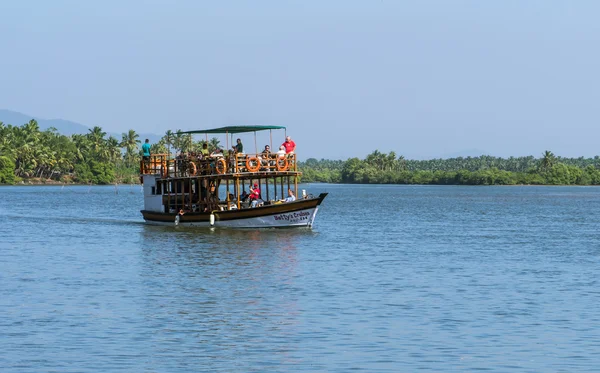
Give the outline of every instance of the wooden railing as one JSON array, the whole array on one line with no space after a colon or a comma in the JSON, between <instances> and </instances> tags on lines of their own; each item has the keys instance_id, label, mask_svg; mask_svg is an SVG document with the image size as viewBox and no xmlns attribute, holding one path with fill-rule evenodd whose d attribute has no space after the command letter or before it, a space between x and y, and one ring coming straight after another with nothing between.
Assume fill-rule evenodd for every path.
<instances>
[{"instance_id":1,"label":"wooden railing","mask_svg":"<svg viewBox=\"0 0 600 373\"><path fill-rule=\"evenodd\" d=\"M140 174L160 174L163 178L172 177L177 177L218 174L276 172L297 171L297 162L295 154L289 154L282 156L275 154L230 154L229 156L203 157L202 155L190 154L169 159L167 154L158 154L150 156L150 160L140 160Z\"/></svg>"},{"instance_id":2,"label":"wooden railing","mask_svg":"<svg viewBox=\"0 0 600 373\"><path fill-rule=\"evenodd\" d=\"M155 174L168 175L168 164L169 160L168 159L167 154L156 154L150 156L148 160L142 159L140 162L140 174Z\"/></svg>"}]
</instances>

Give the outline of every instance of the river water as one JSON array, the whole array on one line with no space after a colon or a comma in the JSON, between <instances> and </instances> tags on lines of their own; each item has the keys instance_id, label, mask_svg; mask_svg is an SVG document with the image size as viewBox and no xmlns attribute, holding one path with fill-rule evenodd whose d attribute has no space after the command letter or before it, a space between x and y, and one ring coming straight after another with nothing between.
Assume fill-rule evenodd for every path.
<instances>
[{"instance_id":1,"label":"river water","mask_svg":"<svg viewBox=\"0 0 600 373\"><path fill-rule=\"evenodd\" d=\"M600 231L600 187L560 187L375 186L314 184L301 186L311 193L330 192L319 212L313 230L217 230L143 225L139 211L143 204L140 186L98 187L74 186L0 187L0 372L349 372L477 371L510 372L600 372Z\"/></svg>"}]
</instances>

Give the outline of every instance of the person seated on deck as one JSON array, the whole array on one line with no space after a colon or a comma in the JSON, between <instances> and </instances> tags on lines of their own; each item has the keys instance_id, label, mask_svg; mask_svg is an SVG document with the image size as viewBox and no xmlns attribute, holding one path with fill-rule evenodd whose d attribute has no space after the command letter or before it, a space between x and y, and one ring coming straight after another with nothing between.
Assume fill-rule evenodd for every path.
<instances>
[{"instance_id":1,"label":"person seated on deck","mask_svg":"<svg viewBox=\"0 0 600 373\"><path fill-rule=\"evenodd\" d=\"M262 166L266 166L269 164L268 160L271 154L269 145L265 145L265 147L264 149L258 157Z\"/></svg>"},{"instance_id":2,"label":"person seated on deck","mask_svg":"<svg viewBox=\"0 0 600 373\"><path fill-rule=\"evenodd\" d=\"M281 200L281 202L285 202L285 203L289 202L293 202L297 199L296 198L292 189L290 187L288 190L288 197L284 198L286 199Z\"/></svg>"},{"instance_id":3,"label":"person seated on deck","mask_svg":"<svg viewBox=\"0 0 600 373\"><path fill-rule=\"evenodd\" d=\"M204 158L208 157L210 153L208 149L208 144L206 143L205 142L202 146L201 153Z\"/></svg>"},{"instance_id":4,"label":"person seated on deck","mask_svg":"<svg viewBox=\"0 0 600 373\"><path fill-rule=\"evenodd\" d=\"M250 187L251 193L249 197L251 201L251 207L256 207L263 204L265 202L261 199L260 190L258 187L258 184L254 183L254 188Z\"/></svg>"},{"instance_id":5,"label":"person seated on deck","mask_svg":"<svg viewBox=\"0 0 600 373\"><path fill-rule=\"evenodd\" d=\"M269 145L265 145L264 149L261 153L261 156L267 158L271 154L270 150L270 146Z\"/></svg>"},{"instance_id":6,"label":"person seated on deck","mask_svg":"<svg viewBox=\"0 0 600 373\"><path fill-rule=\"evenodd\" d=\"M237 201L232 193L229 193L228 196L228 210L236 210L237 208Z\"/></svg>"},{"instance_id":7,"label":"person seated on deck","mask_svg":"<svg viewBox=\"0 0 600 373\"><path fill-rule=\"evenodd\" d=\"M281 145L277 153L277 156L280 157L284 157L286 155L286 151L284 146L282 145Z\"/></svg>"},{"instance_id":8,"label":"person seated on deck","mask_svg":"<svg viewBox=\"0 0 600 373\"><path fill-rule=\"evenodd\" d=\"M210 157L216 158L219 157L223 157L224 155L222 149L218 148L216 148L210 155Z\"/></svg>"}]
</instances>

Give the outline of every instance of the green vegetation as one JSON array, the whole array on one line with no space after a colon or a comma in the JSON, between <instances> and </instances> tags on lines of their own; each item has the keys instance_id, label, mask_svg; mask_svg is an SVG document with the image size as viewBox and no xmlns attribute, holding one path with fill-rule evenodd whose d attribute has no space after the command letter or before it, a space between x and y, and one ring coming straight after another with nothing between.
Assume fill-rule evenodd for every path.
<instances>
[{"instance_id":1,"label":"green vegetation","mask_svg":"<svg viewBox=\"0 0 600 373\"><path fill-rule=\"evenodd\" d=\"M487 156L428 160L407 160L393 152L387 154L375 151L364 159L352 158L345 161L337 160L317 160L312 158L298 164L303 173L302 182L394 184L492 185L514 185L518 184L551 185L600 185L600 157L588 158L560 158L548 150L537 159L532 156L503 158ZM32 120L21 126L6 125L0 122L0 184L12 184L21 180L40 182L50 181L101 184L139 182L139 163L141 156L139 136L133 129L123 133L120 141L96 126L83 135L63 136L54 129L41 131L36 121ZM160 141L152 145L151 152L157 154L192 151L199 152L205 141L192 142L191 135L178 132L167 131ZM218 138L213 138L208 142L210 151L220 146Z\"/></svg>"},{"instance_id":2,"label":"green vegetation","mask_svg":"<svg viewBox=\"0 0 600 373\"><path fill-rule=\"evenodd\" d=\"M312 158L298 164L303 173L302 182L358 183L373 184L428 184L453 185L600 185L600 157L588 158L564 158L555 156L552 152L546 151L538 160L532 156L503 158L488 156L424 160L407 160L393 152L387 154L375 151L364 159L352 158L345 161L317 160Z\"/></svg>"},{"instance_id":3,"label":"green vegetation","mask_svg":"<svg viewBox=\"0 0 600 373\"><path fill-rule=\"evenodd\" d=\"M139 183L139 163L141 156L139 135L133 130L123 133L121 141L112 136L108 136L100 127L96 126L85 135L77 134L70 136L61 135L53 128L41 131L35 119L21 126L14 126L0 122L0 184L13 184L21 180L26 180L38 183L49 182L84 183L88 184ZM158 143L152 145L151 153L156 154L165 154L169 151L200 151L203 141L193 142L190 135L177 132L168 131ZM219 142L216 138L209 141L209 146L219 146Z\"/></svg>"}]
</instances>

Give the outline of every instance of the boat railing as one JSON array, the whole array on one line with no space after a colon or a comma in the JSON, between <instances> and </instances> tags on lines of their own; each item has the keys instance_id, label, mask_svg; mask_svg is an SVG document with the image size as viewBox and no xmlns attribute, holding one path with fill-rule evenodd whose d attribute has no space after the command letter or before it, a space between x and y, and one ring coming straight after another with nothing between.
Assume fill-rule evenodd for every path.
<instances>
[{"instance_id":1,"label":"boat railing","mask_svg":"<svg viewBox=\"0 0 600 373\"><path fill-rule=\"evenodd\" d=\"M274 153L243 154L239 153L232 156L231 164L235 173L239 173L274 172L297 171L296 155L292 153L284 155L279 155Z\"/></svg>"},{"instance_id":2,"label":"boat railing","mask_svg":"<svg viewBox=\"0 0 600 373\"><path fill-rule=\"evenodd\" d=\"M167 154L153 154L147 160L143 159L140 162L140 172L142 175L149 174L155 174L168 175L168 168L169 160Z\"/></svg>"},{"instance_id":3,"label":"boat railing","mask_svg":"<svg viewBox=\"0 0 600 373\"><path fill-rule=\"evenodd\" d=\"M275 153L263 154L265 153L249 154L239 153L213 157L195 153L190 153L186 154L181 154L174 158L170 159L167 154L159 154L151 155L149 160L140 160L140 167L141 174L159 174L162 178L210 175L239 174L272 173L275 172L297 172L297 161L296 154L292 153L284 155L279 155Z\"/></svg>"}]
</instances>

